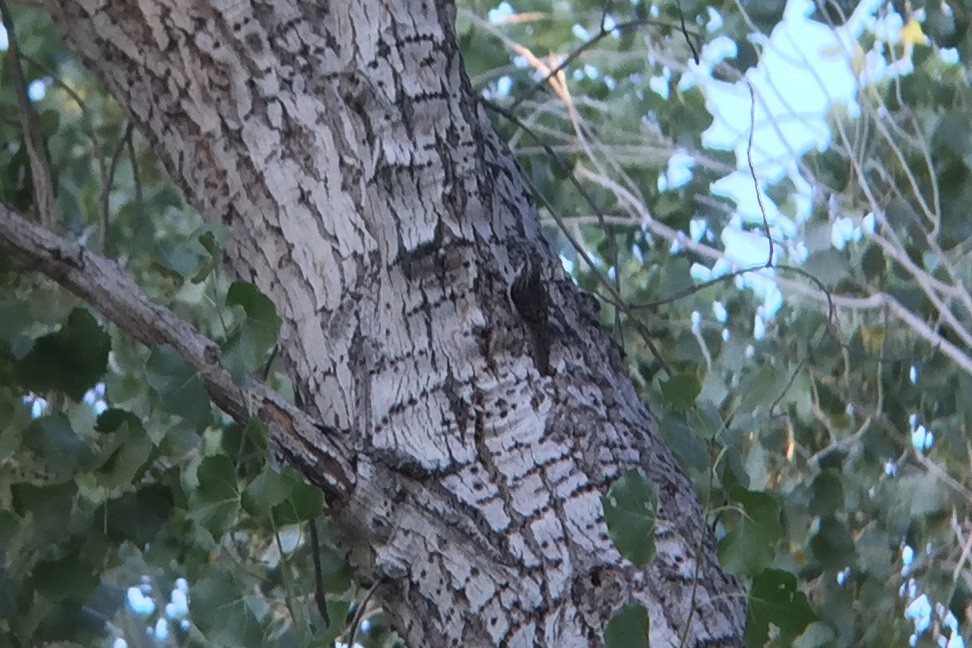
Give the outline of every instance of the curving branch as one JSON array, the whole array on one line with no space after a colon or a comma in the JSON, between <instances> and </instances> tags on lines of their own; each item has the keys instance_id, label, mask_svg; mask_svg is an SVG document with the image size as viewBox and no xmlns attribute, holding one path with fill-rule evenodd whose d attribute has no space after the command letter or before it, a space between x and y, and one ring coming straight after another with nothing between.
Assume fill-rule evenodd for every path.
<instances>
[{"instance_id":1,"label":"curving branch","mask_svg":"<svg viewBox=\"0 0 972 648\"><path fill-rule=\"evenodd\" d=\"M346 500L353 490L355 479L349 450L336 435L327 434L327 428L284 400L283 396L253 378L244 389L237 386L222 361L219 346L169 309L152 302L116 262L99 255L24 218L6 205L0 203L0 249L9 253L27 269L40 272L76 295L127 334L149 347L170 344L201 377L214 403L238 422L244 423L255 416L267 425L276 451L292 461L325 492L329 503L335 504Z\"/></svg>"}]
</instances>

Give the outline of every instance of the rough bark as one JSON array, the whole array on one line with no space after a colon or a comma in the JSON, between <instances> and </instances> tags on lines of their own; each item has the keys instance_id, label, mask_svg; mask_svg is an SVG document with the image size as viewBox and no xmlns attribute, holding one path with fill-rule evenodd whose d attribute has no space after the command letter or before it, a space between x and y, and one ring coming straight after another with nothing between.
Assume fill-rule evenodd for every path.
<instances>
[{"instance_id":1,"label":"rough bark","mask_svg":"<svg viewBox=\"0 0 972 648\"><path fill-rule=\"evenodd\" d=\"M331 501L352 560L364 578L384 580L377 593L410 646L596 646L612 611L634 598L650 611L652 646L738 645L744 614L739 588L719 571L697 499L654 430L653 417L636 396L610 338L599 329L589 303L566 278L544 242L519 169L469 89L453 32L454 7L443 0L244 1L240 0L45 0L44 5L73 49L126 108L196 208L232 230L228 264L272 299L284 321L282 348L304 411L326 425L328 444L307 438L278 446L311 479L334 446L346 449L355 475L349 496ZM657 560L643 570L622 561L607 536L599 497L631 466L640 466L658 487L661 496ZM527 256L540 265L549 290L550 377L537 370L530 334L507 299L516 264Z\"/></svg>"}]
</instances>

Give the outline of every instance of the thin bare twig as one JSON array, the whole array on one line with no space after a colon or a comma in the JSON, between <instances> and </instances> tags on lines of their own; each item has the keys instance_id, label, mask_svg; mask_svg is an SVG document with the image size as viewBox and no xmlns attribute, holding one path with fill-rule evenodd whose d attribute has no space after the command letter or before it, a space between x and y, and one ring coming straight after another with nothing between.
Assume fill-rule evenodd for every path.
<instances>
[{"instance_id":1,"label":"thin bare twig","mask_svg":"<svg viewBox=\"0 0 972 648\"><path fill-rule=\"evenodd\" d=\"M551 80L555 76L567 68L570 64L584 53L609 35L615 32L619 33L649 25L671 29L675 27L667 22L650 18L640 18L614 25L610 30L606 30L602 22L601 30L587 41L576 48L569 54L543 78L541 79L514 101L510 110L515 110L522 102L528 99ZM689 33L693 35L701 41L702 35L695 31L684 29L683 23L683 32L688 40Z\"/></svg>"},{"instance_id":2,"label":"thin bare twig","mask_svg":"<svg viewBox=\"0 0 972 648\"><path fill-rule=\"evenodd\" d=\"M32 191L35 208L40 222L49 229L53 228L55 221L55 208L54 187L47 160L39 121L27 94L26 83L20 61L20 50L14 27L12 16L5 0L0 0L0 17L7 34L8 44L8 59L11 75L11 80L17 100L19 116L24 134L24 138L31 174Z\"/></svg>"},{"instance_id":3,"label":"thin bare twig","mask_svg":"<svg viewBox=\"0 0 972 648\"><path fill-rule=\"evenodd\" d=\"M746 152L748 165L753 183L757 201L761 214L764 231L769 247L768 256L765 267L770 268L773 264L774 243L767 217L765 206L762 199L762 193L752 156L752 152L755 127L756 101L755 89L752 83L749 79L744 79L749 90L751 100L750 109L750 125Z\"/></svg>"},{"instance_id":4,"label":"thin bare twig","mask_svg":"<svg viewBox=\"0 0 972 648\"><path fill-rule=\"evenodd\" d=\"M346 642L348 646L354 646L354 641L357 629L361 621L367 606L377 589L385 580L378 580L370 587L360 605L355 615L350 628L350 635L347 642Z\"/></svg>"},{"instance_id":5,"label":"thin bare twig","mask_svg":"<svg viewBox=\"0 0 972 648\"><path fill-rule=\"evenodd\" d=\"M331 622L327 606L327 600L322 565L320 557L320 549L321 545L318 532L316 518L308 520L311 548L315 579L315 603L319 613L323 619L326 626L330 626Z\"/></svg>"},{"instance_id":6,"label":"thin bare twig","mask_svg":"<svg viewBox=\"0 0 972 648\"><path fill-rule=\"evenodd\" d=\"M113 187L116 168L122 152L131 135L134 125L130 120L124 130L123 136L117 144L111 158L107 173L103 181L101 200L101 216L99 223L100 244L102 251L107 250L107 234L110 217L109 208L110 195Z\"/></svg>"}]
</instances>

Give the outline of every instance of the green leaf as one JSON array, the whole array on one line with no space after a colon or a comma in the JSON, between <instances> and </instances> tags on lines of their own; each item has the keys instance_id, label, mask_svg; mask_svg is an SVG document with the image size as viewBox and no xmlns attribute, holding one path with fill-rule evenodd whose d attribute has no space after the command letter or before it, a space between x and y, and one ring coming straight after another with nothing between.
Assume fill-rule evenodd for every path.
<instances>
[{"instance_id":1,"label":"green leaf","mask_svg":"<svg viewBox=\"0 0 972 648\"><path fill-rule=\"evenodd\" d=\"M56 333L45 335L35 340L30 351L16 362L15 369L17 380L27 390L37 392L56 390L63 392L75 400L81 400L85 392L97 382L105 373L110 345L110 339L87 309L75 308L69 315L67 321Z\"/></svg>"},{"instance_id":2,"label":"green leaf","mask_svg":"<svg viewBox=\"0 0 972 648\"><path fill-rule=\"evenodd\" d=\"M881 281L886 270L887 265L883 255L882 249L877 245L868 245L861 258L861 268L869 282L873 282L877 285L881 285Z\"/></svg>"},{"instance_id":3,"label":"green leaf","mask_svg":"<svg viewBox=\"0 0 972 648\"><path fill-rule=\"evenodd\" d=\"M655 557L654 533L657 513L658 498L655 486L640 473L639 469L631 469L615 482L607 495L602 497L606 523L611 540L622 556L638 566L645 566Z\"/></svg>"},{"instance_id":4,"label":"green leaf","mask_svg":"<svg viewBox=\"0 0 972 648\"><path fill-rule=\"evenodd\" d=\"M709 457L705 445L693 427L685 420L683 415L670 413L666 411L662 416L659 426L659 431L668 446L683 465L697 471L705 471L709 464Z\"/></svg>"},{"instance_id":5,"label":"green leaf","mask_svg":"<svg viewBox=\"0 0 972 648\"><path fill-rule=\"evenodd\" d=\"M246 375L262 369L268 355L277 342L281 321L277 315L273 303L254 286L246 282L234 282L227 293L227 306L241 306L246 316L244 320L223 345L224 358L235 380L239 385Z\"/></svg>"},{"instance_id":6,"label":"green leaf","mask_svg":"<svg viewBox=\"0 0 972 648\"><path fill-rule=\"evenodd\" d=\"M210 419L210 400L200 377L193 371L170 345L163 345L153 349L146 365L146 378L149 384L158 395L168 411L183 417L201 426Z\"/></svg>"},{"instance_id":7,"label":"green leaf","mask_svg":"<svg viewBox=\"0 0 972 648\"><path fill-rule=\"evenodd\" d=\"M269 446L269 431L267 427L263 422L256 418L251 418L246 424L243 429L243 436L261 452L265 452Z\"/></svg>"},{"instance_id":8,"label":"green leaf","mask_svg":"<svg viewBox=\"0 0 972 648\"><path fill-rule=\"evenodd\" d=\"M158 242L155 258L157 270L180 283L188 278L193 278L206 271L210 266L210 255L206 248L197 240L174 240L170 238L166 238Z\"/></svg>"},{"instance_id":9,"label":"green leaf","mask_svg":"<svg viewBox=\"0 0 972 648\"><path fill-rule=\"evenodd\" d=\"M969 119L972 115L964 111L957 114L949 112L943 114L932 137L932 141L935 145L951 152L957 157L961 158L972 153L972 139L968 127Z\"/></svg>"},{"instance_id":10,"label":"green leaf","mask_svg":"<svg viewBox=\"0 0 972 648\"><path fill-rule=\"evenodd\" d=\"M857 539L855 545L861 569L879 582L885 582L897 568L890 546L893 546L888 533L882 529L872 526L862 532Z\"/></svg>"},{"instance_id":11,"label":"green leaf","mask_svg":"<svg viewBox=\"0 0 972 648\"><path fill-rule=\"evenodd\" d=\"M810 545L814 555L825 569L837 571L856 561L854 541L849 530L844 523L832 517L826 517L821 520L817 533L811 538Z\"/></svg>"},{"instance_id":12,"label":"green leaf","mask_svg":"<svg viewBox=\"0 0 972 648\"><path fill-rule=\"evenodd\" d=\"M279 472L271 468L267 468L244 489L241 500L244 510L256 517L272 516L274 522L278 525L290 524L319 517L323 510L323 493L318 487L308 484L292 469L286 468Z\"/></svg>"},{"instance_id":13,"label":"green leaf","mask_svg":"<svg viewBox=\"0 0 972 648\"><path fill-rule=\"evenodd\" d=\"M79 488L74 480L54 485L38 485L30 483L15 483L10 487L13 510L22 517L32 514L35 533L35 540L39 546L56 543L69 534L74 502Z\"/></svg>"},{"instance_id":14,"label":"green leaf","mask_svg":"<svg viewBox=\"0 0 972 648\"><path fill-rule=\"evenodd\" d=\"M284 501L289 496L291 484L282 474L268 467L249 483L243 491L241 497L242 508L251 515L257 517L269 515L273 508Z\"/></svg>"},{"instance_id":15,"label":"green leaf","mask_svg":"<svg viewBox=\"0 0 972 648\"><path fill-rule=\"evenodd\" d=\"M279 332L281 321L271 300L261 293L253 284L237 281L232 284L227 294L226 303L230 306L238 305L242 307L247 317L247 322L252 330L255 341L262 346L265 352L269 351L276 343Z\"/></svg>"},{"instance_id":16,"label":"green leaf","mask_svg":"<svg viewBox=\"0 0 972 648\"><path fill-rule=\"evenodd\" d=\"M18 141L11 142L7 145L15 147L13 154L9 156L7 163L0 174L0 198L12 208L21 212L27 212L33 204L32 177L26 144L23 139L18 137Z\"/></svg>"},{"instance_id":17,"label":"green leaf","mask_svg":"<svg viewBox=\"0 0 972 648\"><path fill-rule=\"evenodd\" d=\"M293 469L285 468L284 473L290 481L289 494L285 501L277 505L274 510L274 519L279 524L289 524L314 519L322 514L324 507L323 493L318 487L304 481Z\"/></svg>"},{"instance_id":18,"label":"green leaf","mask_svg":"<svg viewBox=\"0 0 972 648\"><path fill-rule=\"evenodd\" d=\"M14 298L0 299L0 341L11 342L25 331L32 324L32 313L24 301ZM12 263L12 259L4 258L0 263L7 261Z\"/></svg>"},{"instance_id":19,"label":"green leaf","mask_svg":"<svg viewBox=\"0 0 972 648\"><path fill-rule=\"evenodd\" d=\"M741 576L751 576L760 572L773 561L782 530L779 505L771 496L765 493L747 490L739 486L734 486L729 491L730 496L742 509L740 518L735 527L731 529L719 544L719 556L724 568L731 573Z\"/></svg>"},{"instance_id":20,"label":"green leaf","mask_svg":"<svg viewBox=\"0 0 972 648\"><path fill-rule=\"evenodd\" d=\"M343 553L331 546L322 542L321 551L321 558L322 568L325 579L325 588L328 593L339 594L348 590L353 582L354 571L345 558Z\"/></svg>"},{"instance_id":21,"label":"green leaf","mask_svg":"<svg viewBox=\"0 0 972 648\"><path fill-rule=\"evenodd\" d=\"M14 582L10 577L9 570L0 563L0 619L7 620L14 619L18 614L18 607L16 595L18 583Z\"/></svg>"},{"instance_id":22,"label":"green leaf","mask_svg":"<svg viewBox=\"0 0 972 648\"><path fill-rule=\"evenodd\" d=\"M240 493L235 469L230 458L224 455L217 455L204 458L197 469L198 487L192 498L188 517L206 528L217 538L227 531L235 521L240 508Z\"/></svg>"},{"instance_id":23,"label":"green leaf","mask_svg":"<svg viewBox=\"0 0 972 648\"><path fill-rule=\"evenodd\" d=\"M196 234L196 239L201 246L208 254L207 262L203 263L197 271L191 278L192 283L200 283L222 263L224 245L229 235L223 226L212 223L203 223Z\"/></svg>"},{"instance_id":24,"label":"green leaf","mask_svg":"<svg viewBox=\"0 0 972 648\"><path fill-rule=\"evenodd\" d=\"M143 473L154 451L154 445L144 429L139 419L132 413L113 408L105 411L99 416L96 429L109 435L108 440L103 443L94 474L99 485L111 490L119 489L131 484Z\"/></svg>"},{"instance_id":25,"label":"green leaf","mask_svg":"<svg viewBox=\"0 0 972 648\"><path fill-rule=\"evenodd\" d=\"M266 425L256 418L250 418L245 425L233 424L224 428L222 436L222 451L231 456L240 456L244 451L251 452L255 450L262 455L268 449L269 435Z\"/></svg>"},{"instance_id":26,"label":"green leaf","mask_svg":"<svg viewBox=\"0 0 972 648\"><path fill-rule=\"evenodd\" d=\"M793 644L793 648L820 648L833 645L835 634L833 630L823 623L817 622L813 622L808 627L796 640Z\"/></svg>"},{"instance_id":27,"label":"green leaf","mask_svg":"<svg viewBox=\"0 0 972 648\"><path fill-rule=\"evenodd\" d=\"M326 607L330 623L326 631L321 638L323 642L321 645L326 646L332 646L347 626L346 619L351 609L351 605L350 601L332 598L327 600Z\"/></svg>"},{"instance_id":28,"label":"green leaf","mask_svg":"<svg viewBox=\"0 0 972 648\"><path fill-rule=\"evenodd\" d=\"M72 600L82 600L88 596L98 584L99 579L95 573L93 566L80 559L78 555L70 555L60 559L40 562L32 568L31 581L37 591L53 601Z\"/></svg>"},{"instance_id":29,"label":"green leaf","mask_svg":"<svg viewBox=\"0 0 972 648\"><path fill-rule=\"evenodd\" d=\"M646 609L640 603L634 602L627 605L614 614L606 626L604 633L605 648L649 648L650 622Z\"/></svg>"},{"instance_id":30,"label":"green leaf","mask_svg":"<svg viewBox=\"0 0 972 648\"><path fill-rule=\"evenodd\" d=\"M208 640L218 646L228 646L232 647L265 645L260 622L253 610L262 610L262 602L256 596L251 588L240 582L219 563L206 570L206 575L192 587L192 605L193 621Z\"/></svg>"},{"instance_id":31,"label":"green leaf","mask_svg":"<svg viewBox=\"0 0 972 648\"><path fill-rule=\"evenodd\" d=\"M174 505L174 494L169 488L161 484L149 484L133 492L125 493L107 503L104 509L108 537L116 541L128 540L136 546L141 547L154 541L158 533L171 518Z\"/></svg>"},{"instance_id":32,"label":"green leaf","mask_svg":"<svg viewBox=\"0 0 972 648\"><path fill-rule=\"evenodd\" d=\"M32 422L24 434L24 444L32 450L48 481L56 483L71 479L79 472L87 468L93 459L93 454L85 442L77 436L66 416L62 414L42 417Z\"/></svg>"},{"instance_id":33,"label":"green leaf","mask_svg":"<svg viewBox=\"0 0 972 648\"><path fill-rule=\"evenodd\" d=\"M918 519L937 514L946 509L946 493L937 478L933 474L923 473L915 475L905 475L895 480L892 484L891 495L893 503L892 513L896 513L906 519Z\"/></svg>"},{"instance_id":34,"label":"green leaf","mask_svg":"<svg viewBox=\"0 0 972 648\"><path fill-rule=\"evenodd\" d=\"M766 362L753 371L747 372L737 391L740 395L738 408L744 412L760 412L767 411L780 395L787 383L789 377L779 363Z\"/></svg>"},{"instance_id":35,"label":"green leaf","mask_svg":"<svg viewBox=\"0 0 972 648\"><path fill-rule=\"evenodd\" d=\"M117 408L109 408L99 415L96 422L95 428L98 432L107 433L111 433L127 428L143 430L141 421L136 415L131 412Z\"/></svg>"},{"instance_id":36,"label":"green leaf","mask_svg":"<svg viewBox=\"0 0 972 648\"><path fill-rule=\"evenodd\" d=\"M672 410L679 412L683 412L693 407L701 389L701 385L695 373L680 373L673 376L661 385L661 391L664 403Z\"/></svg>"},{"instance_id":37,"label":"green leaf","mask_svg":"<svg viewBox=\"0 0 972 648\"><path fill-rule=\"evenodd\" d=\"M835 470L829 469L822 472L815 478L811 487L810 514L820 516L830 516L844 507L844 494L840 474Z\"/></svg>"},{"instance_id":38,"label":"green leaf","mask_svg":"<svg viewBox=\"0 0 972 648\"><path fill-rule=\"evenodd\" d=\"M41 131L45 140L56 133L60 124L60 114L57 110L51 109L45 109L39 116L39 122L41 127Z\"/></svg>"},{"instance_id":39,"label":"green leaf","mask_svg":"<svg viewBox=\"0 0 972 648\"><path fill-rule=\"evenodd\" d=\"M796 576L785 571L774 569L767 569L755 577L750 593L746 628L744 637L745 645L754 648L761 648L768 643L770 623L780 629L780 645L787 645L811 623L817 620L817 616L811 607L805 594L798 590Z\"/></svg>"},{"instance_id":40,"label":"green leaf","mask_svg":"<svg viewBox=\"0 0 972 648\"><path fill-rule=\"evenodd\" d=\"M21 522L19 517L11 511L7 510L0 510L0 547L4 547L8 545L20 526Z\"/></svg>"}]
</instances>

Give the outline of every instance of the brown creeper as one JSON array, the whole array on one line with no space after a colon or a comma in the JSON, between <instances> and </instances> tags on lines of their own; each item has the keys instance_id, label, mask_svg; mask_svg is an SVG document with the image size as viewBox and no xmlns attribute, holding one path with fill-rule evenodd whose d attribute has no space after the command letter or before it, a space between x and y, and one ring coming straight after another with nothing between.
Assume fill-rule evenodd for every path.
<instances>
[{"instance_id":1,"label":"brown creeper","mask_svg":"<svg viewBox=\"0 0 972 648\"><path fill-rule=\"evenodd\" d=\"M509 288L509 298L525 325L530 335L535 365L540 373L548 376L552 374L550 366L550 328L548 322L548 295L541 275L540 268L530 257L526 257L517 269L514 279Z\"/></svg>"}]
</instances>

